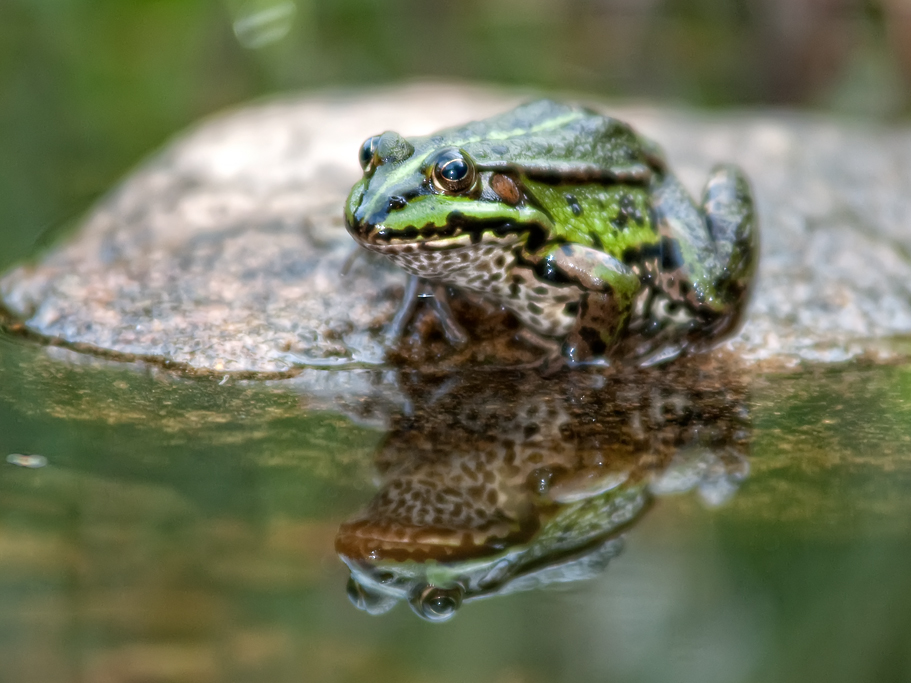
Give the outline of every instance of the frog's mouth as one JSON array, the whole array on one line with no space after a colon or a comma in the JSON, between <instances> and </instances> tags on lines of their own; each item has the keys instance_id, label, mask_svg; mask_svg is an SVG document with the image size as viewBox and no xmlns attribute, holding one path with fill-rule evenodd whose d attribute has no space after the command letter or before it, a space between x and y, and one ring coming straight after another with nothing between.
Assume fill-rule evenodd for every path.
<instances>
[{"instance_id":1,"label":"frog's mouth","mask_svg":"<svg viewBox=\"0 0 911 683\"><path fill-rule=\"evenodd\" d=\"M400 251L403 246L411 245L422 250L443 250L482 244L514 244L522 241L532 252L545 243L547 232L544 226L537 223L518 224L500 219L478 220L453 212L445 225L428 224L422 227L410 226L396 228L380 223L376 224L365 222L355 225L348 221L347 227L350 234L366 248L377 252Z\"/></svg>"}]
</instances>

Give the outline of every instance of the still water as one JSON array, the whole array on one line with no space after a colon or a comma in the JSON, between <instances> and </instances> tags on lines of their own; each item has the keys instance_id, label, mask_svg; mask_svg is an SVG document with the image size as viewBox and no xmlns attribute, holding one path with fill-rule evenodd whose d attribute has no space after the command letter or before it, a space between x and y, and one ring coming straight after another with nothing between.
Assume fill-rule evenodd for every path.
<instances>
[{"instance_id":1,"label":"still water","mask_svg":"<svg viewBox=\"0 0 911 683\"><path fill-rule=\"evenodd\" d=\"M177 379L159 370L106 364L0 337L0 682L408 681L911 681L911 367L851 366L771 376L743 376L703 363L620 377L580 374L547 379L523 375L423 377L389 372L371 379L402 399L393 408L330 409L296 385ZM428 585L448 590L426 609ZM459 608L446 623L430 623L425 617Z\"/></svg>"}]
</instances>

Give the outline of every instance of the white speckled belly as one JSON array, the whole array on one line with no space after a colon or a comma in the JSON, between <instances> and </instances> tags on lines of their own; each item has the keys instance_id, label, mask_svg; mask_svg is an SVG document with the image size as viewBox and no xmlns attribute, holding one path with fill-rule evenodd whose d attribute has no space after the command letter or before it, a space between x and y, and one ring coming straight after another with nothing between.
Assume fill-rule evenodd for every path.
<instances>
[{"instance_id":1,"label":"white speckled belly","mask_svg":"<svg viewBox=\"0 0 911 683\"><path fill-rule=\"evenodd\" d=\"M521 241L515 236L506 237L474 245L466 240L445 248L433 248L420 243L411 244L369 245L370 249L386 256L404 270L416 276L484 295L511 311L527 326L537 333L548 336L563 336L569 332L575 319L575 311L566 312L567 304L578 304L583 290L573 285L549 283L538 279L530 268L516 264L515 246Z\"/></svg>"}]
</instances>

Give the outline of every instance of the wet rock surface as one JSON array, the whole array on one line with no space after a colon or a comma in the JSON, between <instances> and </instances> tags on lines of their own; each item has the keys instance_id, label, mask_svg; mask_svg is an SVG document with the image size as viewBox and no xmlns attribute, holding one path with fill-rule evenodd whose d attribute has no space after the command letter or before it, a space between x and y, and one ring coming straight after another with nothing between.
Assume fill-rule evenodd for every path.
<instances>
[{"instance_id":1,"label":"wet rock surface","mask_svg":"<svg viewBox=\"0 0 911 683\"><path fill-rule=\"evenodd\" d=\"M528 97L465 87L418 85L359 94L312 96L253 105L202 123L141 166L95 208L67 242L0 278L0 305L21 331L80 349L163 363L192 372L278 377L297 373L301 366L344 367L380 364L386 356L383 333L401 298L405 275L379 261L359 259L344 278L339 274L354 245L344 230L341 205L358 174L357 146L366 136L388 129L415 135L503 110ZM883 359L898 352L890 341L911 331L911 198L904 190L911 185L911 130L862 128L814 116L777 113L702 114L664 109L604 106L588 102L624 120L662 144L675 171L694 194L698 194L711 166L720 160L741 163L754 183L761 218L762 256L756 292L743 330L727 346L747 363L783 368L800 361L839 361L863 354Z\"/></svg>"}]
</instances>

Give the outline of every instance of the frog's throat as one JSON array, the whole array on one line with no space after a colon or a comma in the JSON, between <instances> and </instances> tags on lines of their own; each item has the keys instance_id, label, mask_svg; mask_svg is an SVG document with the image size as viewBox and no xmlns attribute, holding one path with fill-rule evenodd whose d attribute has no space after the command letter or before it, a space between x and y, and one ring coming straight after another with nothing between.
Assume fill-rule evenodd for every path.
<instances>
[{"instance_id":1,"label":"frog's throat","mask_svg":"<svg viewBox=\"0 0 911 683\"><path fill-rule=\"evenodd\" d=\"M491 528L463 529L445 527L374 523L364 519L346 523L342 525L336 538L336 550L339 555L350 560L375 562L384 560L401 561L457 561L485 556L498 551L504 547L526 542L539 530L539 520L533 516L525 519L495 524Z\"/></svg>"}]
</instances>

